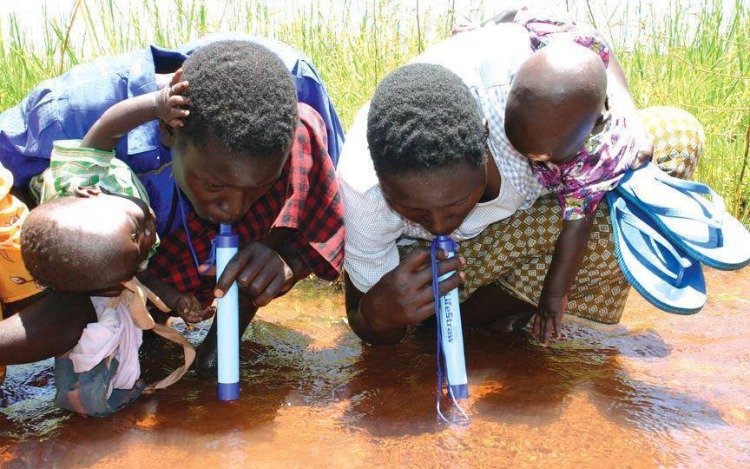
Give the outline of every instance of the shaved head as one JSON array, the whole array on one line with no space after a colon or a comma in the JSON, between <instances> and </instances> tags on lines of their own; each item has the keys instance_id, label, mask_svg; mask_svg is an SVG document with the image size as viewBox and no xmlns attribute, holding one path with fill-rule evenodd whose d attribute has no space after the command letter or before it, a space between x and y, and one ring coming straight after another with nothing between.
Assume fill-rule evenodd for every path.
<instances>
[{"instance_id":1,"label":"shaved head","mask_svg":"<svg viewBox=\"0 0 750 469\"><path fill-rule=\"evenodd\" d=\"M117 200L111 197L88 198L64 197L50 201L31 210L23 225L21 233L21 251L24 262L30 273L42 284L60 292L85 292L113 286L132 277L135 273L141 260L133 249L133 242L129 239L128 216L108 201Z\"/></svg>"},{"instance_id":2,"label":"shaved head","mask_svg":"<svg viewBox=\"0 0 750 469\"><path fill-rule=\"evenodd\" d=\"M582 146L600 116L606 97L607 78L605 66L597 54L586 47L573 43L553 43L536 52L520 66L513 80L507 101L505 116L505 131L512 145L520 152L528 157L543 156L542 160L564 161Z\"/></svg>"}]
</instances>

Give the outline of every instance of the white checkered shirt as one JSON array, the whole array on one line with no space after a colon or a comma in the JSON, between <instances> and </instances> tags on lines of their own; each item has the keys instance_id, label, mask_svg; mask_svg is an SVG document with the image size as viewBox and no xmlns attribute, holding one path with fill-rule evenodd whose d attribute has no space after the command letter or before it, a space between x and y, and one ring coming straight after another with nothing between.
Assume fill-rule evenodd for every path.
<instances>
[{"instance_id":1,"label":"white checkered shirt","mask_svg":"<svg viewBox=\"0 0 750 469\"><path fill-rule=\"evenodd\" d=\"M494 200L477 204L451 237L457 241L473 238L489 225L512 215L518 210L531 207L543 189L531 171L527 160L511 146L504 132L504 118L505 104L513 75L523 61L532 54L528 32L521 26L508 23L459 34L432 47L412 61L443 65L461 77L474 95L489 126L488 145L501 174L502 183L499 194ZM345 256L345 269L356 288L366 293L381 277L395 268L399 262L397 243L410 243L414 239L432 239L432 235L419 225L405 219L390 209L383 197L370 156L366 138L368 103L360 111L347 136L337 169L340 188L344 203L346 235Z\"/></svg>"}]
</instances>

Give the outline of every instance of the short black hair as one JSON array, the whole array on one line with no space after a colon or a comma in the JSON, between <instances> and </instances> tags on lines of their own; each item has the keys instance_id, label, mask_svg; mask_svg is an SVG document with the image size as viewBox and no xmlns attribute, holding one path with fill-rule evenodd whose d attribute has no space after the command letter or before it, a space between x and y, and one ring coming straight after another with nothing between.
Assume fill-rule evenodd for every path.
<instances>
[{"instance_id":1,"label":"short black hair","mask_svg":"<svg viewBox=\"0 0 750 469\"><path fill-rule=\"evenodd\" d=\"M111 286L102 283L108 281L102 271L116 265L125 267L125 263L131 263L129 267L134 275L138 267L137 259L124 259L121 254L121 240L110 236L95 236L85 230L85 226L94 226L100 224L99 213L91 210L82 202L87 199L70 196L53 199L31 210L24 221L20 235L20 243L22 258L28 271L40 284L61 292L84 292Z\"/></svg>"},{"instance_id":2,"label":"short black hair","mask_svg":"<svg viewBox=\"0 0 750 469\"><path fill-rule=\"evenodd\" d=\"M397 69L385 77L376 90L371 101L367 125L367 140L377 176L401 173L405 171L421 171L449 166L464 162L477 166L484 164L486 160L486 137L482 119L477 105L467 86L460 77L443 66L430 64L410 64Z\"/></svg>"},{"instance_id":3,"label":"short black hair","mask_svg":"<svg viewBox=\"0 0 750 469\"><path fill-rule=\"evenodd\" d=\"M285 156L291 146L297 121L297 93L292 76L282 60L266 47L247 41L228 40L211 43L193 52L183 64L184 73L183 78L191 84L185 94L190 100L190 115L183 119L184 123L180 135L194 146L200 147L210 139L222 145L233 154L262 158Z\"/></svg>"}]
</instances>

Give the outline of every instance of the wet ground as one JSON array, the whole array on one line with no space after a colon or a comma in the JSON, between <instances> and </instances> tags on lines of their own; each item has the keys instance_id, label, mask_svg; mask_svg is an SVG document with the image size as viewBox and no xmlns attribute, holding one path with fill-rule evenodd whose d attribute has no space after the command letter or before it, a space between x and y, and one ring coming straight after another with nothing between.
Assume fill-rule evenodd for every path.
<instances>
[{"instance_id":1,"label":"wet ground","mask_svg":"<svg viewBox=\"0 0 750 469\"><path fill-rule=\"evenodd\" d=\"M750 467L750 269L738 272L707 271L709 300L703 311L693 316L668 315L652 307L633 291L621 325L599 330L568 322L564 340L545 351L523 332L507 334L478 330L465 331L470 394L466 407L473 420L469 427L449 426L435 418L435 332L429 326L416 331L401 344L391 348L364 347L349 330L342 316L342 293L330 285L311 281L261 311L242 342L242 394L238 403L217 402L214 382L191 373L170 388L145 397L108 419L88 419L54 408L51 362L9 368L7 380L0 393L0 463L6 467L139 467L143 466L208 467L537 467ZM154 339L150 342L160 353L145 358L146 376L159 377L179 362L179 351ZM206 330L190 331L192 341L198 341Z\"/></svg>"}]
</instances>

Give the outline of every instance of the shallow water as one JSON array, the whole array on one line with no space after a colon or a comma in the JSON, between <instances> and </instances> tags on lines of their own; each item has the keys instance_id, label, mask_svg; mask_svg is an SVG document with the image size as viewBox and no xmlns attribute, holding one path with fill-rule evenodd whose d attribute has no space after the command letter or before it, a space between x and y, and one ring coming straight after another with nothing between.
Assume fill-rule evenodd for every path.
<instances>
[{"instance_id":1,"label":"shallow water","mask_svg":"<svg viewBox=\"0 0 750 469\"><path fill-rule=\"evenodd\" d=\"M173 387L139 399L134 405L107 419L88 419L54 408L51 362L11 367L0 397L0 462L6 467L129 467L178 464L182 467L372 467L538 467L749 467L750 455L750 269L739 272L707 271L709 301L703 311L693 316L670 315L657 310L632 291L622 324L600 331L568 321L564 340L545 351L523 332L506 334L474 329L464 334L471 392L466 407L473 420L470 427L447 426L436 419L434 328L420 328L397 347L364 347L342 319L342 294L330 285L309 281L259 313L242 344L242 394L238 403L217 402L214 380L198 378L193 371ZM179 362L179 351L153 337L148 343L154 351L144 358L146 377L160 377ZM205 332L205 326L188 333L196 342Z\"/></svg>"}]
</instances>

